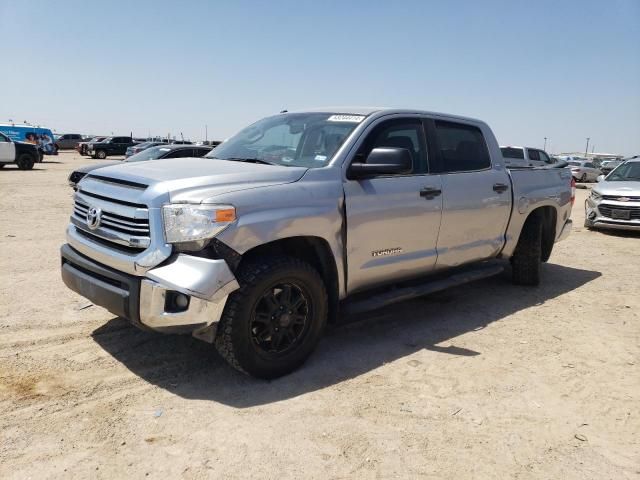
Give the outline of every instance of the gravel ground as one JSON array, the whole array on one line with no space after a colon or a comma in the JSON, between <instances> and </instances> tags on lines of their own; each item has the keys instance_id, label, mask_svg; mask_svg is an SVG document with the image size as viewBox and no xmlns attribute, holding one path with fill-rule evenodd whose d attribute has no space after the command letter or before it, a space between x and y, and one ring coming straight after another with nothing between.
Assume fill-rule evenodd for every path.
<instances>
[{"instance_id":1,"label":"gravel ground","mask_svg":"<svg viewBox=\"0 0 640 480\"><path fill-rule=\"evenodd\" d=\"M142 332L66 289L59 278L59 251L71 206L71 191L65 180L72 168L90 161L66 152L26 173L9 166L0 171L1 198L0 223L0 479L51 478L505 478L640 479L640 235L596 232L583 229L583 202L589 190L578 190L574 216L576 227L570 238L556 246L538 289L511 286L507 274L374 312L361 320L330 329L314 355L300 371L273 382L256 381L231 370L209 345L190 338Z\"/></svg>"}]
</instances>

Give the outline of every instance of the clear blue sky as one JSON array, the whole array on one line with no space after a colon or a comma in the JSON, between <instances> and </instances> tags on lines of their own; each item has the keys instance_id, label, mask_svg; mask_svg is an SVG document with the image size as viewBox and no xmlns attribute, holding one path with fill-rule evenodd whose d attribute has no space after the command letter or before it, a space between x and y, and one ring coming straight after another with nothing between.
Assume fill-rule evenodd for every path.
<instances>
[{"instance_id":1,"label":"clear blue sky","mask_svg":"<svg viewBox=\"0 0 640 480\"><path fill-rule=\"evenodd\" d=\"M0 123L9 118L43 124L59 131L146 135L184 132L185 137L201 139L207 123L210 138L225 138L252 120L283 110L334 105L362 105L415 107L482 118L492 126L500 143L542 146L544 136L549 137L552 152L584 150L586 136L598 151L640 155L640 0L469 1L361 1L333 0L181 2L143 1L120 2L0 0L0 34L3 56L0 69Z\"/></svg>"}]
</instances>

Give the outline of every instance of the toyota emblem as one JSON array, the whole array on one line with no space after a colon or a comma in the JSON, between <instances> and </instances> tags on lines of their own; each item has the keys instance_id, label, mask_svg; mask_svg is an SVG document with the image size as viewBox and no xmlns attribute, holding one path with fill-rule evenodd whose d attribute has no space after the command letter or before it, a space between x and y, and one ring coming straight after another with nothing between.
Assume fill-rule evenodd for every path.
<instances>
[{"instance_id":1,"label":"toyota emblem","mask_svg":"<svg viewBox=\"0 0 640 480\"><path fill-rule=\"evenodd\" d=\"M100 208L94 207L90 207L87 212L86 219L87 226L92 230L99 228L101 220L101 214L102 212Z\"/></svg>"}]
</instances>

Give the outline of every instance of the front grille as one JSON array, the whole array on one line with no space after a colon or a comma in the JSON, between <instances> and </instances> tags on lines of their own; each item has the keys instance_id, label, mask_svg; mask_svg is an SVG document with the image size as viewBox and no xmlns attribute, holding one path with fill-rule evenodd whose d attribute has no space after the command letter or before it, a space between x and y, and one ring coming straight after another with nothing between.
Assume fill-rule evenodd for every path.
<instances>
[{"instance_id":1,"label":"front grille","mask_svg":"<svg viewBox=\"0 0 640 480\"><path fill-rule=\"evenodd\" d=\"M618 201L619 198L628 198L630 202L631 201L636 202L640 202L640 196L627 196L622 194L620 195L603 195L601 199L606 200Z\"/></svg>"},{"instance_id":2,"label":"front grille","mask_svg":"<svg viewBox=\"0 0 640 480\"><path fill-rule=\"evenodd\" d=\"M627 206L604 204L600 204L597 208L601 215L605 217L612 218L612 210L626 210L630 211L630 220L640 220L640 206Z\"/></svg>"},{"instance_id":3,"label":"front grille","mask_svg":"<svg viewBox=\"0 0 640 480\"><path fill-rule=\"evenodd\" d=\"M101 216L98 228L90 229L87 220L87 215L92 205L82 199L76 197L73 208L72 223L79 229L104 244L109 244L130 250L140 251L146 249L150 244L150 229L148 215L148 210L137 207L133 209L121 206L124 202L117 200L113 200L113 210L118 210L119 214L110 210L105 198L101 196ZM125 215L126 211L136 212L136 215ZM139 218L141 211L144 218Z\"/></svg>"}]
</instances>

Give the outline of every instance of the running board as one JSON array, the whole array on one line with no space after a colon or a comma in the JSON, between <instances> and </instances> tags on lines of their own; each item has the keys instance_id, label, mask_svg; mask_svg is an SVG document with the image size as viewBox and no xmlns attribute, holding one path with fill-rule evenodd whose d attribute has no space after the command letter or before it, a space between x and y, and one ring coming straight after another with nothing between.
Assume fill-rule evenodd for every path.
<instances>
[{"instance_id":1,"label":"running board","mask_svg":"<svg viewBox=\"0 0 640 480\"><path fill-rule=\"evenodd\" d=\"M428 279L423 283L389 289L378 294L371 294L365 298L345 302L341 307L342 313L348 315L356 314L374 310L396 303L444 290L449 288L500 274L504 269L504 262L495 260L465 268L457 273L435 279Z\"/></svg>"}]
</instances>

